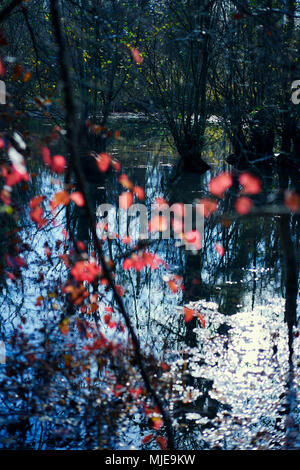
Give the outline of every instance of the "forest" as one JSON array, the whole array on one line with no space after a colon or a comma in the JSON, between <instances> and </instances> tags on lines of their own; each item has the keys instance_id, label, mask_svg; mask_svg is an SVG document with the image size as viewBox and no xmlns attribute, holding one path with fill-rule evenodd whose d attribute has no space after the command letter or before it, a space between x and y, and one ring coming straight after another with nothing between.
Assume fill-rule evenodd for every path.
<instances>
[{"instance_id":1,"label":"forest","mask_svg":"<svg viewBox=\"0 0 300 470\"><path fill-rule=\"evenodd\" d=\"M0 0L0 451L116 451L166 452L300 450L300 344L298 303L300 222L300 0Z\"/></svg>"}]
</instances>

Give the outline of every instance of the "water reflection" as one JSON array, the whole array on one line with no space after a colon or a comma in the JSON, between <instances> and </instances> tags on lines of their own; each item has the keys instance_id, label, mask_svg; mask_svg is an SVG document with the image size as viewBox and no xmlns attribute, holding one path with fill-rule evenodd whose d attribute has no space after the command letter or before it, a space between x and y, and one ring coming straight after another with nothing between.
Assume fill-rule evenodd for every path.
<instances>
[{"instance_id":1,"label":"water reflection","mask_svg":"<svg viewBox=\"0 0 300 470\"><path fill-rule=\"evenodd\" d=\"M163 265L156 271L146 268L140 272L122 270L125 248L118 239L104 243L106 254L116 261L116 281L125 287L125 304L133 319L143 347L160 360L170 361L171 371L165 373L165 377L173 381L172 406L178 448L194 449L209 448L236 449L299 447L299 406L297 398L297 385L299 381L299 339L294 333L298 286L297 255L299 251L299 219L295 216L271 216L267 215L220 222L217 217L211 217L205 224L202 250L195 254L186 250L175 240L151 240L151 249L169 265L168 271ZM187 174L171 183L172 171L175 161L168 145L160 138L142 143L120 142L110 151L122 161L122 172L127 174L134 184L145 188L148 211L156 197L162 197L172 204L176 202L192 204L207 195L207 183L211 175ZM112 173L88 183L90 202L95 211L100 204L107 203L117 206L120 188L116 174ZM109 444L113 447L140 447L140 430L147 430L146 421L141 417L139 427L130 420L126 423L127 429L120 437ZM77 239L89 244L90 238L87 221L82 209L75 207L69 221ZM25 280L23 293L15 287L14 294L23 306L22 315L32 314L36 326L36 312L30 280ZM184 304L196 309L204 315L207 327L201 328L197 318L185 324L183 312ZM170 273L181 277L185 289L173 294L168 285ZM33 242L36 253L40 254L49 235L41 233L35 236ZM40 184L44 192L54 192L48 175L44 170L40 175ZM234 190L221 204L221 211L229 212L234 198ZM221 258L215 248L215 243L221 243L226 251ZM5 328L10 315L2 314L1 327ZM65 276L65 272L56 273L52 268L49 274ZM216 171L226 169L222 162ZM260 196L266 200L269 191ZM7 293L4 302L8 306Z\"/></svg>"}]
</instances>

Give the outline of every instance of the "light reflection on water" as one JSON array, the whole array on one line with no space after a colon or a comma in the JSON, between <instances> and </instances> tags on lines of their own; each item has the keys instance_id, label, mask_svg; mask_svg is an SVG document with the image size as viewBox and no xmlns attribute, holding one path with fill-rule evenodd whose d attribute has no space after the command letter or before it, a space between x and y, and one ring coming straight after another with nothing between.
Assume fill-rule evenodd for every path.
<instances>
[{"instance_id":1,"label":"light reflection on water","mask_svg":"<svg viewBox=\"0 0 300 470\"><path fill-rule=\"evenodd\" d=\"M186 291L173 294L167 286L168 273L162 266L156 272L145 268L141 273L125 272L121 269L121 262L117 263L116 280L125 287L125 304L133 319L143 347L152 352L161 360L164 353L172 366L171 371L165 373L165 378L175 381L171 396L178 447L183 449L214 448L230 449L283 448L286 444L287 429L294 433L293 446L300 447L298 435L299 404L295 398L292 413L287 416L286 408L289 374L287 329L284 320L283 279L276 217L246 219L241 222L234 222L226 229L212 219L206 223L202 251L195 255L186 252L173 241L156 241L150 248L169 265L171 273L182 276ZM207 194L207 185L210 175L187 175L175 183L168 184L174 160L167 147L158 142L148 143L145 147L122 144L112 152L123 162L123 170L135 184L145 188L147 207L151 205L156 197L163 197L171 203L179 202L191 203ZM36 293L28 276L22 292L14 290L18 313L31 317L28 328L37 328L37 318L42 321L35 306ZM108 181L90 184L90 193L95 209L102 202L117 203L120 188L115 177ZM137 412L136 425L128 421L117 447L140 448L139 417ZM199 310L205 317L206 329L185 324L182 309L185 304ZM76 209L73 220L77 238L85 242L90 238L81 211ZM38 256L44 252L44 243L52 237L54 242L59 232L54 233L40 233L34 237L32 243ZM41 172L39 176L43 194L53 194L54 188L46 172ZM299 338L294 339L295 384L299 384ZM221 242L226 250L222 260L213 248L216 242ZM112 247L114 258L120 256L120 249L113 243ZM66 275L65 271L57 273L50 267L49 276ZM220 205L227 211L231 196ZM294 234L299 234L299 224L294 224ZM43 321L52 321L45 311ZM15 315L14 308L9 304L10 315ZM23 231L24 240L29 235ZM225 169L222 163L219 169Z\"/></svg>"},{"instance_id":2,"label":"light reflection on water","mask_svg":"<svg viewBox=\"0 0 300 470\"><path fill-rule=\"evenodd\" d=\"M211 380L212 387L208 394L211 399L219 402L227 408L218 412L214 418L210 419L198 437L213 446L227 449L282 448L286 442L284 406L289 369L288 361L287 328L282 326L284 305L281 299L269 300L266 305L258 305L251 311L244 310L230 317L218 313L216 304L201 302L189 305L199 308L207 320L207 329L197 329L197 338L200 352L191 351L188 372L192 377ZM195 422L201 428L202 421L199 414L187 413L186 418ZM216 332L219 325L227 325L231 328L227 335L221 335ZM295 345L295 356L299 357L299 340ZM295 382L299 381L299 370L295 377Z\"/></svg>"}]
</instances>

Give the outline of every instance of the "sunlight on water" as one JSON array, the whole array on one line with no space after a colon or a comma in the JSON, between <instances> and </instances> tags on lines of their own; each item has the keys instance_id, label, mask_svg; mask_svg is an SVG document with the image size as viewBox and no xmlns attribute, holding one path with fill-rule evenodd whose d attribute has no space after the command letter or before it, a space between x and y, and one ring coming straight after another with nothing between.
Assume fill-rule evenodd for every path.
<instances>
[{"instance_id":1,"label":"sunlight on water","mask_svg":"<svg viewBox=\"0 0 300 470\"><path fill-rule=\"evenodd\" d=\"M284 303L282 299L268 299L265 305L258 305L251 311L244 310L230 317L226 317L218 312L216 303L202 301L188 304L192 308L196 308L204 314L207 322L207 329L197 328L196 332L199 348L199 353L195 348L189 351L188 374L200 382L204 379L212 381L212 387L199 413L187 412L186 418L195 422L194 430L198 427L199 434L198 439L204 440L207 445L224 449L257 449L280 448L286 445L285 436L286 425L284 412L286 400L286 389L289 376L287 336L287 329L283 324ZM216 413L215 417L208 419L203 423L201 415L206 414L210 400L216 400L222 409ZM220 335L216 333L221 324L230 327L228 334ZM197 399L199 395L197 394L192 397L189 407L197 410ZM294 344L295 358L299 358L299 338ZM295 382L299 381L299 368L295 359L296 373ZM182 361L179 360L173 367L174 373Z\"/></svg>"}]
</instances>

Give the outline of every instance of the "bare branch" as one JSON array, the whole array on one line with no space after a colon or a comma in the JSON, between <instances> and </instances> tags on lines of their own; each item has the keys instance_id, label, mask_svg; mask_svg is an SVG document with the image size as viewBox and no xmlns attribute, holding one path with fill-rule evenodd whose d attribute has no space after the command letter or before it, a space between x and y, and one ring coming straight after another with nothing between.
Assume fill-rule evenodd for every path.
<instances>
[{"instance_id":1,"label":"bare branch","mask_svg":"<svg viewBox=\"0 0 300 470\"><path fill-rule=\"evenodd\" d=\"M72 85L69 71L67 54L61 24L58 4L58 0L50 0L50 4L53 28L58 46L58 53L65 98L67 133L67 141L70 158L70 164L76 178L85 201L85 209L92 235L95 248L100 259L104 274L109 283L111 290L131 336L135 351L136 360L147 391L160 411L165 425L168 439L168 445L170 449L174 449L174 437L171 419L164 407L162 401L154 389L147 374L144 364L139 340L135 332L129 316L126 310L122 299L118 292L112 275L107 263L97 235L95 217L92 209L89 204L87 191L84 176L81 169L79 155L77 150L76 113L75 106L72 94Z\"/></svg>"}]
</instances>

